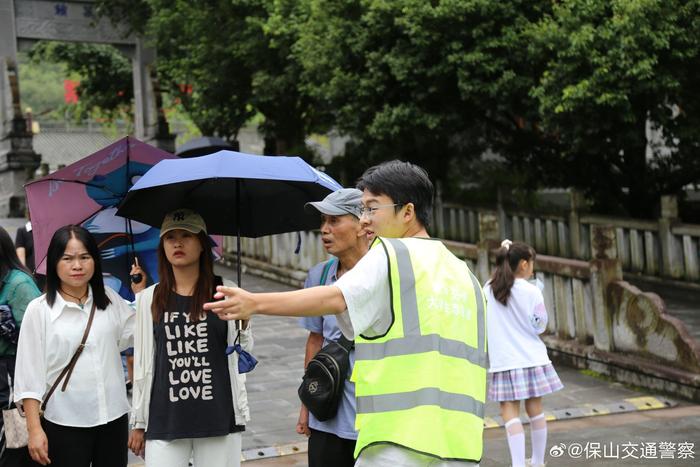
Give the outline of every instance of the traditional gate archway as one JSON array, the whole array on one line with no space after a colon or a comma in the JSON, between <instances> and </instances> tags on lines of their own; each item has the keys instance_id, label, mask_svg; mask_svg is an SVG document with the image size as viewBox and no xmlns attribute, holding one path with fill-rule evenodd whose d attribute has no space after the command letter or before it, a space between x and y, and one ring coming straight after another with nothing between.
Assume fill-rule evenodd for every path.
<instances>
[{"instance_id":1,"label":"traditional gate archway","mask_svg":"<svg viewBox=\"0 0 700 467\"><path fill-rule=\"evenodd\" d=\"M157 107L154 89L154 72L155 50L146 46L143 36L128 35L105 20L96 20L94 16L94 1L0 0L0 217L22 216L24 209L24 195L23 184L41 161L41 156L33 150L32 133L22 112L20 103L19 76L16 59L18 50L26 49L38 40L49 40L111 44L115 46L131 59L133 67L135 137L174 153L174 137L169 134L167 123Z\"/></svg>"}]
</instances>

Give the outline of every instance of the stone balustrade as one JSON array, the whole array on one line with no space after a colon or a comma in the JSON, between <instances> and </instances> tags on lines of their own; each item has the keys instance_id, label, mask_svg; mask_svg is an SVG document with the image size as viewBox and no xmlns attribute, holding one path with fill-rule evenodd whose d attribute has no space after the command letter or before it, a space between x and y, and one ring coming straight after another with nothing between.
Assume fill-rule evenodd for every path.
<instances>
[{"instance_id":1,"label":"stone balustrade","mask_svg":"<svg viewBox=\"0 0 700 467\"><path fill-rule=\"evenodd\" d=\"M592 232L596 226L609 225L615 229L617 246L622 267L625 272L698 283L700 279L700 225L684 224L679 221L676 197L664 196L661 200L661 216L656 220L642 220L580 213L580 198L574 194L569 215L539 214L528 212L502 209L490 210L438 202L434 215L434 232L437 237L476 244L482 239L480 228L482 217L495 218L500 238L522 241L531 245L540 253L565 258L588 260L592 258L590 245Z\"/></svg>"},{"instance_id":2,"label":"stone balustrade","mask_svg":"<svg viewBox=\"0 0 700 467\"><path fill-rule=\"evenodd\" d=\"M555 360L607 374L621 381L659 390L694 400L700 400L700 344L691 337L682 322L666 314L663 300L655 294L645 293L622 280L622 262L620 258L625 247L617 235L619 227L591 223L588 248L590 261L538 254L535 267L537 276L544 284L543 294L549 317L547 330L543 338ZM328 258L322 247L318 231L276 235L254 239L241 239L242 265L251 272L297 286L302 286L308 270L315 264ZM483 284L490 276L497 252L499 234L493 216L480 216L482 223L477 230L484 239L477 244L453 241L443 241L449 249L468 264ZM225 259L235 261L235 239L226 238L224 242ZM293 253L301 240L299 253Z\"/></svg>"}]
</instances>

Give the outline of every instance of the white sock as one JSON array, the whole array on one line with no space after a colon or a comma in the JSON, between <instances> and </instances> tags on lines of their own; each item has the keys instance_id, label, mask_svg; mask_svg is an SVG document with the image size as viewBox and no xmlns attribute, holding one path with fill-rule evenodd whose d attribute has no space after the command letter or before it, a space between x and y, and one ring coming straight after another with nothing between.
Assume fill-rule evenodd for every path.
<instances>
[{"instance_id":1,"label":"white sock","mask_svg":"<svg viewBox=\"0 0 700 467\"><path fill-rule=\"evenodd\" d=\"M513 418L505 423L508 444L511 456L512 466L515 467L525 467L525 437L522 424L519 418Z\"/></svg>"},{"instance_id":2,"label":"white sock","mask_svg":"<svg viewBox=\"0 0 700 467\"><path fill-rule=\"evenodd\" d=\"M547 437L547 426L544 414L543 413L530 419L532 451L532 465L535 466L544 464L544 458L546 449Z\"/></svg>"}]
</instances>

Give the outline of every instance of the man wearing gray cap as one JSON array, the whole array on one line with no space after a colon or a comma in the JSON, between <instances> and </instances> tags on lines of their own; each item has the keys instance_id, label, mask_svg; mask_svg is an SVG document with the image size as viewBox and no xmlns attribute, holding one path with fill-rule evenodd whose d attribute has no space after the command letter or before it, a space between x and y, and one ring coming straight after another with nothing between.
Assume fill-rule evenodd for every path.
<instances>
[{"instance_id":1,"label":"man wearing gray cap","mask_svg":"<svg viewBox=\"0 0 700 467\"><path fill-rule=\"evenodd\" d=\"M310 268L305 284L305 288L321 285L331 285L347 271L351 269L368 250L368 239L365 231L360 224L362 192L356 189L342 189L328 195L323 201L308 203L305 208L318 211L321 215L321 224L320 228L324 249L334 257ZM350 365L337 413L332 419L320 421L302 404L298 423L296 429L298 433L309 436L308 449L308 462L310 467L334 465L341 467L354 465L354 453L357 434L354 428L356 410L355 403L354 383L349 380L354 362L354 351L350 350ZM342 335L334 314L315 317L305 317L300 320L300 325L309 331L305 354L305 366L314 355L330 341L338 341Z\"/></svg>"}]
</instances>

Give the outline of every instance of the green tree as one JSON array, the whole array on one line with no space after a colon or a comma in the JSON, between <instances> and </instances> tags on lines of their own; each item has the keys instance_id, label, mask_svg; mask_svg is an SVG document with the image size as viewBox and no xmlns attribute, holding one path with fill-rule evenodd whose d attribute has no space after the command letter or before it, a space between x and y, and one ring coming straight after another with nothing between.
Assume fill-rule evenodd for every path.
<instances>
[{"instance_id":1,"label":"green tree","mask_svg":"<svg viewBox=\"0 0 700 467\"><path fill-rule=\"evenodd\" d=\"M508 149L520 141L536 139L533 125L525 121L534 114L528 92L535 81L524 44L524 35L531 21L539 19L547 7L528 1L498 2L483 0L445 0L438 2L419 0L374 1L358 0L312 0L308 20L295 47L296 55L304 67L302 84L306 92L332 110L336 126L355 140L354 152L363 154L365 163L395 157L414 161L428 168L433 176L444 181L462 182L454 169L476 158L487 148Z\"/></svg>"},{"instance_id":2,"label":"green tree","mask_svg":"<svg viewBox=\"0 0 700 467\"><path fill-rule=\"evenodd\" d=\"M555 140L560 149L557 157L549 160L552 166L548 181L581 188L595 201L598 209L626 212L636 216L651 215L660 193L676 193L685 185L700 179L700 96L697 92L699 81L697 70L700 63L700 2L673 0L618 0L607 2L591 0L570 0L555 3L553 13L545 17L532 28L528 49L531 55L547 62L539 81L531 93L537 100L542 129ZM649 140L652 130L657 135Z\"/></svg>"},{"instance_id":3,"label":"green tree","mask_svg":"<svg viewBox=\"0 0 700 467\"><path fill-rule=\"evenodd\" d=\"M64 64L45 61L40 62L29 59L25 52L18 55L20 79L21 102L24 110L28 107L32 109L33 115L45 119L63 117L64 101L64 90L63 81L71 76Z\"/></svg>"},{"instance_id":4,"label":"green tree","mask_svg":"<svg viewBox=\"0 0 700 467\"><path fill-rule=\"evenodd\" d=\"M152 13L146 26L146 33L153 40L157 50L157 64L159 75L172 94L179 98L184 108L203 134L216 135L234 141L241 127L256 113L250 104L252 89L252 67L254 63L257 28L248 18L259 15L260 8L256 1L246 0L195 2L184 0L148 0Z\"/></svg>"},{"instance_id":5,"label":"green tree","mask_svg":"<svg viewBox=\"0 0 700 467\"><path fill-rule=\"evenodd\" d=\"M79 77L80 83L76 89L79 99L78 105L67 107L74 112L75 118L85 118L92 113L97 113L110 119L130 117L133 97L132 70L130 61L112 46L100 44L70 43L47 41L40 41L29 50L28 55L35 64L45 61L63 64L68 74Z\"/></svg>"},{"instance_id":6,"label":"green tree","mask_svg":"<svg viewBox=\"0 0 700 467\"><path fill-rule=\"evenodd\" d=\"M301 86L302 66L294 55L293 48L309 15L309 0L265 0L260 3L264 6L264 13L254 20L259 28L260 35L258 41L252 82L253 88L251 103L262 114L263 119L259 127L266 139L266 153L283 154L299 154L306 158L312 159L305 144L305 137L315 129L326 130L328 117Z\"/></svg>"},{"instance_id":7,"label":"green tree","mask_svg":"<svg viewBox=\"0 0 700 467\"><path fill-rule=\"evenodd\" d=\"M98 2L98 13L118 22L127 22L129 32L146 34L157 48L157 65L159 73L168 90L175 95L203 134L215 134L233 140L242 126L255 115L261 116L259 128L266 140L266 153L305 152L304 140L313 119L310 103L298 86L300 67L293 59L290 49L296 38L295 18L304 12L304 3L287 0L228 0L199 1L139 0L135 2L123 0L104 0Z\"/></svg>"}]
</instances>

